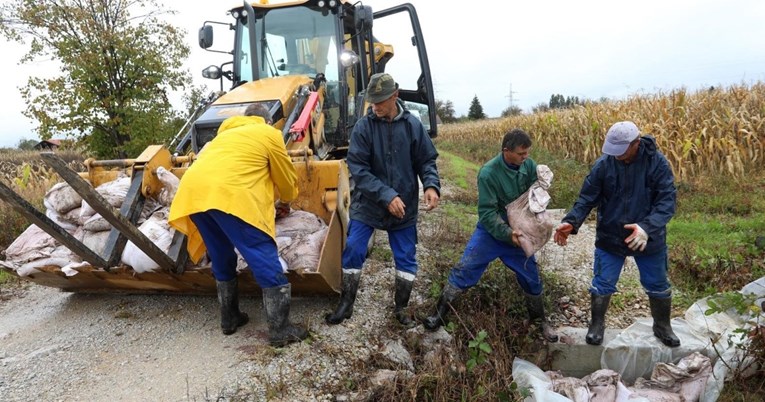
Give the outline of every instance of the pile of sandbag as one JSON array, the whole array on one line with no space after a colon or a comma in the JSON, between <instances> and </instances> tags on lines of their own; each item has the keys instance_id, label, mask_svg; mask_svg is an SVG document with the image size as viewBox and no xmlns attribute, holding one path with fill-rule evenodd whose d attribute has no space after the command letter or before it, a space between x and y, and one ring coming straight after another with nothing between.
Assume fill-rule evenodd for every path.
<instances>
[{"instance_id":1,"label":"pile of sandbag","mask_svg":"<svg viewBox=\"0 0 765 402\"><path fill-rule=\"evenodd\" d=\"M101 254L109 236L112 226L72 189L69 184L62 182L54 185L46 194L44 200L47 216L93 251ZM318 268L318 261L328 228L321 218L309 212L294 210L287 216L276 221L277 237L276 241L283 270L314 271ZM6 260L0 264L16 270L18 274L24 276L37 272L37 268L44 266L54 266L63 267L68 264L81 262L80 258L35 225L31 225L5 250ZM179 184L179 179L169 171L160 166L156 171L157 176L164 186L156 199L147 198L137 224L139 230L165 253L169 250L175 231L167 222L169 208ZM122 176L115 180L102 184L95 189L110 205L117 209L123 204L131 183L130 177ZM132 243L128 241L121 256L121 262L139 273L157 270L160 266ZM248 266L239 255L238 269L244 269Z\"/></svg>"},{"instance_id":2,"label":"pile of sandbag","mask_svg":"<svg viewBox=\"0 0 765 402\"><path fill-rule=\"evenodd\" d=\"M112 226L99 214L67 183L61 182L51 187L44 197L45 215L94 252L101 254L106 243ZM63 267L71 263L81 263L80 258L33 223L5 250L6 258L2 265L15 270L21 277L36 273L40 267L47 266ZM166 252L169 248L169 240L163 249L163 240L167 235L172 240L172 233L166 221L168 207L153 199L146 199L138 223L139 229ZM111 207L119 209L124 201L130 186L130 177L123 175L114 180L103 184L95 189ZM148 258L130 242L122 254L122 262L141 272L158 268L153 261L147 263ZM156 235L156 222L164 218L166 234Z\"/></svg>"},{"instance_id":3,"label":"pile of sandbag","mask_svg":"<svg viewBox=\"0 0 765 402\"><path fill-rule=\"evenodd\" d=\"M520 388L533 389L532 396L526 400L541 402L619 402L623 401L648 402L696 402L702 400L706 390L708 381L713 378L711 360L697 351L680 359L677 364L665 363L658 363L654 366L650 379L638 378L632 386L626 386L620 374L610 369L598 370L583 378L565 377L559 372L548 371L544 372L530 362L517 358L513 361L513 377Z\"/></svg>"}]
</instances>

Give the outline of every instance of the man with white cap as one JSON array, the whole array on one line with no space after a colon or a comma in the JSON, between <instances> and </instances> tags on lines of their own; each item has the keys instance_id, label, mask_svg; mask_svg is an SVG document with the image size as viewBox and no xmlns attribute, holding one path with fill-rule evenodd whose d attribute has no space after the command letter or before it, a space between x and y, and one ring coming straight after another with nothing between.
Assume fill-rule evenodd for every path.
<instances>
[{"instance_id":1,"label":"man with white cap","mask_svg":"<svg viewBox=\"0 0 765 402\"><path fill-rule=\"evenodd\" d=\"M680 346L680 341L674 333L670 325L671 302L671 287L667 277L668 265L666 238L666 226L675 213L676 203L676 191L672 169L663 154L658 150L655 139L650 136L641 136L638 128L632 121L617 122L608 130L602 149L603 154L595 163L585 180L577 200L555 231L554 239L558 245L565 246L569 235L576 233L593 208L597 208L597 230L595 246L594 273L590 289L591 297L591 319L586 339L587 344L598 345L602 343L605 326L605 316L612 294L617 290L616 285L627 256L633 256L639 270L641 284L649 297L654 335L666 345L672 347Z\"/></svg>"}]
</instances>

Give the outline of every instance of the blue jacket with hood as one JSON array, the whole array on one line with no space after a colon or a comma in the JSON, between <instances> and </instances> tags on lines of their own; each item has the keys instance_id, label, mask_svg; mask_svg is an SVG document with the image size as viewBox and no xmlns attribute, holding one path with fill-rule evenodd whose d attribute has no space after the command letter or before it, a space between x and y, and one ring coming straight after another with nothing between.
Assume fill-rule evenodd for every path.
<instances>
[{"instance_id":1,"label":"blue jacket with hood","mask_svg":"<svg viewBox=\"0 0 765 402\"><path fill-rule=\"evenodd\" d=\"M394 230L405 228L416 224L419 199L419 179L422 183L423 190L432 187L440 194L440 181L437 170L436 161L438 154L422 123L398 102L399 114L391 121L379 118L370 109L367 115L358 120L352 131L347 159L348 166L354 184L349 218L360 221L377 229ZM406 207L404 217L399 219L390 214L387 209L388 204L397 196L401 197Z\"/></svg>"},{"instance_id":2,"label":"blue jacket with hood","mask_svg":"<svg viewBox=\"0 0 765 402\"><path fill-rule=\"evenodd\" d=\"M666 226L675 213L676 203L676 191L672 170L664 155L657 148L655 139L650 136L642 136L636 158L632 163L626 164L612 156L604 155L597 160L584 182L578 198L571 210L562 220L573 225L574 229L572 233L576 233L593 208L597 207L596 247L615 254L625 256L654 254L666 247ZM623 225L637 223L648 235L648 241L644 251L634 251L629 249L624 241L632 232Z\"/></svg>"}]
</instances>

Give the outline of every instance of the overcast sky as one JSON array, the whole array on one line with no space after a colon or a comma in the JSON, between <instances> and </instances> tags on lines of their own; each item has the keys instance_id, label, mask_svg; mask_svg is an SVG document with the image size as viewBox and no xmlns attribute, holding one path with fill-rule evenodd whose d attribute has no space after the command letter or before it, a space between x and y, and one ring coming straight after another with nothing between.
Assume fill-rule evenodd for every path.
<instances>
[{"instance_id":1,"label":"overcast sky","mask_svg":"<svg viewBox=\"0 0 765 402\"><path fill-rule=\"evenodd\" d=\"M638 93L655 93L681 87L693 90L706 87L765 81L765 2L760 0L645 0L641 2L604 1L517 1L494 0L467 2L407 0L417 8L428 52L437 99L452 101L458 116L466 114L473 96L477 96L488 117L496 117L512 103L527 111L539 103L547 103L552 93L591 99L604 97L619 99ZM0 147L14 147L21 138L36 139L35 124L20 113L26 108L18 91L30 76L46 76L56 67L52 62L18 65L26 49L1 39L3 56L0 60L0 86L4 99L0 112ZM187 65L196 83L216 89L217 83L201 78L200 71L209 64L221 64L223 55L206 52L197 46L197 31L205 20L230 21L225 9L237 2L163 0L164 6L180 12L168 20L185 30L192 53ZM370 0L363 3L378 11L406 1ZM386 32L376 32L376 38L386 43Z\"/></svg>"}]
</instances>

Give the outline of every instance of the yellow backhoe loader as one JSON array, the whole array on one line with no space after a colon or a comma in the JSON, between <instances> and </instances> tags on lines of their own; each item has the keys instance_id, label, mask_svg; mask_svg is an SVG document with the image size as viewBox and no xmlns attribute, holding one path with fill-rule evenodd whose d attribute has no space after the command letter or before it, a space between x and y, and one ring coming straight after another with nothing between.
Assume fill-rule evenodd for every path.
<instances>
[{"instance_id":1,"label":"yellow backhoe loader","mask_svg":"<svg viewBox=\"0 0 765 402\"><path fill-rule=\"evenodd\" d=\"M86 160L86 172L73 172L53 153L42 154L42 158L97 212L112 226L102 252L95 252L0 182L0 197L79 257L85 263L66 275L59 266L43 266L24 278L40 284L74 292L102 292L216 294L216 285L209 266L197 266L189 264L184 235L177 233L166 253L136 228L136 222L146 200L159 194L163 187L157 176L157 168L163 167L180 178L206 143L214 137L221 122L231 116L243 114L248 104L261 103L269 109L273 126L282 131L285 144L298 172L300 196L292 204L292 208L315 213L327 223L328 229L317 268L309 272L287 272L294 294L304 295L340 292L340 256L345 242L352 181L344 161L353 125L367 110L363 92L371 75L386 70L393 55L393 44L380 43L374 35L373 25L391 21L405 42L394 46L414 54L401 69L413 77L409 88L403 75L395 75L401 86L399 96L410 109L418 112L431 137L437 133L433 86L424 42L416 11L412 5L404 4L374 13L370 6L339 0L304 0L270 4L266 1L247 3L229 10L229 22L205 21L199 32L199 45L206 50L228 55L224 63L204 68L203 77L220 81L220 89L204 99L178 135L169 144L150 146L134 160ZM126 172L132 180L124 202L119 209L110 206L94 188L113 179ZM128 240L160 266L156 271L140 273L119 261ZM243 271L239 279L241 291L248 294L260 291L249 272ZM221 46L232 46L225 50L214 50L214 33L234 38ZM3 270L16 274L10 267L0 266ZM224 92L224 81L230 82L230 88Z\"/></svg>"}]
</instances>

